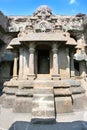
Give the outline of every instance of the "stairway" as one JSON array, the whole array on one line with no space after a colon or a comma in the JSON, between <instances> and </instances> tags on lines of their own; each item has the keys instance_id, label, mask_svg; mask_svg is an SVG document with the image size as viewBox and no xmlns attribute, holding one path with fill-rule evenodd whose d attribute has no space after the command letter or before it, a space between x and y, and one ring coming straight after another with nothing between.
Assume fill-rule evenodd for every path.
<instances>
[{"instance_id":1,"label":"stairway","mask_svg":"<svg viewBox=\"0 0 87 130\"><path fill-rule=\"evenodd\" d=\"M34 87L33 95L33 99L32 116L31 122L34 123L45 123L43 124L48 123L54 123L56 122L55 115L54 99L54 95L53 88L49 86L45 87L47 86L43 84L35 84Z\"/></svg>"}]
</instances>

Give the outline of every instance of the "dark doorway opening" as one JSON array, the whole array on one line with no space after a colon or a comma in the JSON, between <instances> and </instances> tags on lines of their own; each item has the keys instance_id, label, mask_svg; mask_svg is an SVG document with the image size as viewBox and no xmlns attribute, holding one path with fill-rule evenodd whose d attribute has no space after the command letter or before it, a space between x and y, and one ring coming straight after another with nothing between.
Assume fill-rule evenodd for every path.
<instances>
[{"instance_id":1,"label":"dark doorway opening","mask_svg":"<svg viewBox=\"0 0 87 130\"><path fill-rule=\"evenodd\" d=\"M75 60L74 61L75 74L76 76L80 76L80 73L79 62Z\"/></svg>"},{"instance_id":2,"label":"dark doorway opening","mask_svg":"<svg viewBox=\"0 0 87 130\"><path fill-rule=\"evenodd\" d=\"M50 61L49 50L38 50L38 74L49 74L50 72Z\"/></svg>"}]
</instances>

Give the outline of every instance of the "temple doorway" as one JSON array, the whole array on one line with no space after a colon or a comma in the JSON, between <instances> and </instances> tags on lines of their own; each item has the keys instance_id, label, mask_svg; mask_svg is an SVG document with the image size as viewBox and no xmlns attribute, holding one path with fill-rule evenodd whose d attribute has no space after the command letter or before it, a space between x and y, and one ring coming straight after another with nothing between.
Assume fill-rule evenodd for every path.
<instances>
[{"instance_id":1,"label":"temple doorway","mask_svg":"<svg viewBox=\"0 0 87 130\"><path fill-rule=\"evenodd\" d=\"M50 61L49 50L45 50L41 49L43 50L38 50L38 67L37 71L38 69L38 74L49 74L50 72Z\"/></svg>"}]
</instances>

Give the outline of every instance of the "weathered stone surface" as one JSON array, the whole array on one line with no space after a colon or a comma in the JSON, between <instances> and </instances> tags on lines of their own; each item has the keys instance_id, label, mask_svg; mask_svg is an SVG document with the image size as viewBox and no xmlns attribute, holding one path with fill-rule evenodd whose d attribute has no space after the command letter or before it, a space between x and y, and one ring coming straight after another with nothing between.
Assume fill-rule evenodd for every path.
<instances>
[{"instance_id":1,"label":"weathered stone surface","mask_svg":"<svg viewBox=\"0 0 87 130\"><path fill-rule=\"evenodd\" d=\"M69 88L71 84L70 85L69 80L67 83L67 80L60 80L53 83L54 88Z\"/></svg>"},{"instance_id":2,"label":"weathered stone surface","mask_svg":"<svg viewBox=\"0 0 87 130\"><path fill-rule=\"evenodd\" d=\"M11 79L10 81L4 83L4 86L13 87L19 88L18 87L22 89L23 88L33 88L33 84L34 84L32 81L26 80L26 83L25 80L21 79L22 80L15 80Z\"/></svg>"},{"instance_id":3,"label":"weathered stone surface","mask_svg":"<svg viewBox=\"0 0 87 130\"><path fill-rule=\"evenodd\" d=\"M6 17L0 10L0 26L3 30L7 31L8 21L7 15Z\"/></svg>"},{"instance_id":4,"label":"weathered stone surface","mask_svg":"<svg viewBox=\"0 0 87 130\"><path fill-rule=\"evenodd\" d=\"M65 38L63 33L60 33L59 35L58 37L58 33L53 34L55 33L48 33L48 35L45 34L47 33L31 33L26 35L25 35L18 40L21 41L67 41L66 36Z\"/></svg>"},{"instance_id":5,"label":"weathered stone surface","mask_svg":"<svg viewBox=\"0 0 87 130\"><path fill-rule=\"evenodd\" d=\"M80 82L77 80L70 79L66 79L66 83L67 81L69 83L71 87L79 87L80 86Z\"/></svg>"},{"instance_id":6,"label":"weathered stone surface","mask_svg":"<svg viewBox=\"0 0 87 130\"><path fill-rule=\"evenodd\" d=\"M21 16L11 16L7 17L9 18L9 26L10 24L9 28L9 32L16 32L20 31L20 27L23 31L26 27L31 33L33 28L34 30L38 31L41 30L39 31L53 30L54 28L53 24L49 24L49 25L47 24L46 30L45 28L41 28L41 23L37 22L39 23L35 24L36 25L32 27L32 21L36 21L35 22L37 21L37 18L39 22L40 20L45 18L46 17L47 22L49 22L49 20L50 18L50 21L54 21L55 23L55 27L56 29L60 29L62 28L66 30L68 29L71 30L83 30L82 22L83 23L82 17L68 16L64 16L54 15L54 16L51 14L52 12L49 13L45 7L44 11L45 9L45 14L46 16L43 17L43 15L41 15L43 11L43 9L40 9L42 10L36 12L34 15L29 17L30 16L23 16L25 17ZM40 15L41 17L38 16ZM49 14L49 17L48 15Z\"/></svg>"},{"instance_id":7,"label":"weathered stone surface","mask_svg":"<svg viewBox=\"0 0 87 130\"><path fill-rule=\"evenodd\" d=\"M13 108L13 111L17 113L31 113L32 107L32 98L26 97L16 97Z\"/></svg>"},{"instance_id":8,"label":"weathered stone surface","mask_svg":"<svg viewBox=\"0 0 87 130\"><path fill-rule=\"evenodd\" d=\"M3 89L3 93L4 92L7 94L11 95L15 95L15 94L17 90L17 88L12 88L6 87Z\"/></svg>"},{"instance_id":9,"label":"weathered stone surface","mask_svg":"<svg viewBox=\"0 0 87 130\"><path fill-rule=\"evenodd\" d=\"M25 96L32 97L33 95L33 89L21 89L17 90L15 94L18 96Z\"/></svg>"},{"instance_id":10,"label":"weathered stone surface","mask_svg":"<svg viewBox=\"0 0 87 130\"><path fill-rule=\"evenodd\" d=\"M85 89L82 87L71 87L70 90L72 94L76 94L85 93Z\"/></svg>"},{"instance_id":11,"label":"weathered stone surface","mask_svg":"<svg viewBox=\"0 0 87 130\"><path fill-rule=\"evenodd\" d=\"M15 95L6 95L5 94L4 99L2 103L2 106L6 108L13 108L13 106L15 99Z\"/></svg>"},{"instance_id":12,"label":"weathered stone surface","mask_svg":"<svg viewBox=\"0 0 87 130\"><path fill-rule=\"evenodd\" d=\"M50 101L54 100L53 97L54 99L54 95L52 94L43 95L41 94L34 94L33 100L36 101L34 100L38 101L41 97L45 102L46 100Z\"/></svg>"},{"instance_id":13,"label":"weathered stone surface","mask_svg":"<svg viewBox=\"0 0 87 130\"><path fill-rule=\"evenodd\" d=\"M68 89L60 88L56 88L58 89L54 89L54 95L57 96L67 96L71 95L71 93L69 89L67 88Z\"/></svg>"},{"instance_id":14,"label":"weathered stone surface","mask_svg":"<svg viewBox=\"0 0 87 130\"><path fill-rule=\"evenodd\" d=\"M39 89L35 88L34 90L34 94L52 94L53 93L53 89L48 88L50 89L47 88L47 90L45 86L45 88L37 88Z\"/></svg>"},{"instance_id":15,"label":"weathered stone surface","mask_svg":"<svg viewBox=\"0 0 87 130\"><path fill-rule=\"evenodd\" d=\"M38 88L40 87L34 88L34 89L33 93L34 91L33 97L32 112L32 117L31 122L34 123L38 123L38 122L42 123L43 120L43 123L49 123L47 122L51 123L54 123L55 121L55 113L54 102L53 89L48 87L44 87L44 89L42 84L42 87Z\"/></svg>"},{"instance_id":16,"label":"weathered stone surface","mask_svg":"<svg viewBox=\"0 0 87 130\"><path fill-rule=\"evenodd\" d=\"M87 108L87 102L86 104L87 98L85 95L86 94L74 94L76 95L72 95L73 105L73 109L80 109L84 108L82 109Z\"/></svg>"},{"instance_id":17,"label":"weathered stone surface","mask_svg":"<svg viewBox=\"0 0 87 130\"><path fill-rule=\"evenodd\" d=\"M5 98L4 94L0 96L0 104L2 104L4 100L4 96Z\"/></svg>"},{"instance_id":18,"label":"weathered stone surface","mask_svg":"<svg viewBox=\"0 0 87 130\"><path fill-rule=\"evenodd\" d=\"M73 111L72 100L70 96L68 97L55 97L55 101L56 109L56 113L68 113Z\"/></svg>"},{"instance_id":19,"label":"weathered stone surface","mask_svg":"<svg viewBox=\"0 0 87 130\"><path fill-rule=\"evenodd\" d=\"M56 119L53 117L55 117L54 113L54 109L53 111L51 110L39 110L41 111L35 110L37 111L33 111L32 114L34 117L31 118L37 118L41 119L39 118L43 119L47 119L50 118L48 119L53 118ZM37 115L37 116L36 117L36 115Z\"/></svg>"}]
</instances>

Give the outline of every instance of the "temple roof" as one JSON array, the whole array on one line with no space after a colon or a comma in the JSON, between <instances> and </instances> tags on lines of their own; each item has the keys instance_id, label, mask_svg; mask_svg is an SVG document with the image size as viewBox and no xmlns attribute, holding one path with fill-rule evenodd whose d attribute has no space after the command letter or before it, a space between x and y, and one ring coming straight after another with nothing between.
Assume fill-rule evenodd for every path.
<instances>
[{"instance_id":1,"label":"temple roof","mask_svg":"<svg viewBox=\"0 0 87 130\"><path fill-rule=\"evenodd\" d=\"M18 38L13 38L15 39L12 39L9 45L10 46L16 45L20 45L22 43L20 43Z\"/></svg>"},{"instance_id":2,"label":"temple roof","mask_svg":"<svg viewBox=\"0 0 87 130\"><path fill-rule=\"evenodd\" d=\"M23 33L16 38L12 39L9 45L12 46L21 45L21 42L24 41L30 41L28 42L32 41L36 42L37 41L45 41L43 42L47 41L51 41L54 42L52 41L61 42L65 42L66 45L77 45L76 41L72 38L71 38L69 34L68 36L68 33L61 32L57 33L50 32L48 33L42 32L44 33L34 33L33 32L26 34L27 33Z\"/></svg>"}]
</instances>

